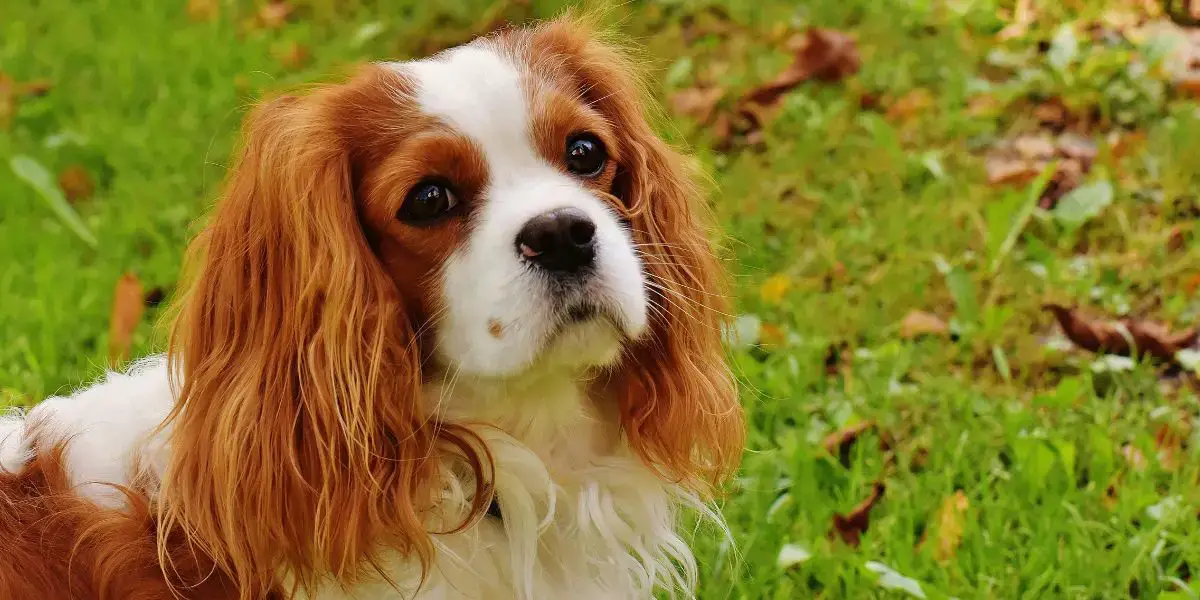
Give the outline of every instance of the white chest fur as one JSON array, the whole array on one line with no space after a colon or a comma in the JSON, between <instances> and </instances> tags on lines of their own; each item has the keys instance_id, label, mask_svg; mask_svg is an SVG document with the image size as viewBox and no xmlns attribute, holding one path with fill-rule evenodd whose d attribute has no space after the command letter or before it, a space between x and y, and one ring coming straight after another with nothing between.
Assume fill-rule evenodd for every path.
<instances>
[{"instance_id":1,"label":"white chest fur","mask_svg":"<svg viewBox=\"0 0 1200 600\"><path fill-rule=\"evenodd\" d=\"M587 399L572 380L548 377L529 383L500 385L468 381L430 386L425 397L443 419L470 425L488 445L495 464L494 483L503 518L487 517L462 532L435 536L436 559L416 597L430 599L531 599L552 598L613 599L650 597L657 587L690 594L696 583L696 564L686 543L676 532L678 509L686 505L708 513L698 499L659 478L626 448L615 429L615 418ZM29 451L23 425L37 423L57 441L69 439L66 469L82 494L104 505L120 505L121 499L106 483L127 484L133 464L149 465L161 473L164 445L148 436L175 402L163 359L150 359L125 374L111 374L104 380L69 397L46 400L22 419L0 418L0 468L15 470ZM392 581L366 582L350 590L331 585L314 593L313 598L377 600L412 598L421 580L418 566L403 556L393 556L383 565ZM445 512L452 514L468 503L467 484L446 468L442 487Z\"/></svg>"}]
</instances>

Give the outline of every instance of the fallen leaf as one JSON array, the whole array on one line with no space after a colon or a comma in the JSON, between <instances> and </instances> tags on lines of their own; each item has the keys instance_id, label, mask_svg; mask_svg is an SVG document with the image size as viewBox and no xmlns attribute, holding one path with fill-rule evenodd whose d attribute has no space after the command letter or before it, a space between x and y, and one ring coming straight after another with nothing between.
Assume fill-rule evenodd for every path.
<instances>
[{"instance_id":1,"label":"fallen leaf","mask_svg":"<svg viewBox=\"0 0 1200 600\"><path fill-rule=\"evenodd\" d=\"M948 324L935 314L923 311L913 310L906 315L900 326L900 336L905 339L912 339L927 335L941 336L947 334L949 330Z\"/></svg>"},{"instance_id":2,"label":"fallen leaf","mask_svg":"<svg viewBox=\"0 0 1200 600\"><path fill-rule=\"evenodd\" d=\"M940 562L945 561L953 557L961 542L964 530L966 514L969 508L969 501L963 491L958 490L951 496L945 499L934 518L934 538L933 557ZM927 540L924 535L920 545L924 545Z\"/></svg>"},{"instance_id":3,"label":"fallen leaf","mask_svg":"<svg viewBox=\"0 0 1200 600\"><path fill-rule=\"evenodd\" d=\"M257 14L259 24L266 29L278 29L284 25L293 12L295 7L290 2L280 1L271 1L262 5Z\"/></svg>"},{"instance_id":4,"label":"fallen leaf","mask_svg":"<svg viewBox=\"0 0 1200 600\"><path fill-rule=\"evenodd\" d=\"M868 531L870 523L870 512L878 503L882 499L885 492L885 485L880 481L876 481L873 486L871 494L864 500L845 515L836 512L833 516L833 528L830 535L835 535L845 543L853 547L859 547L862 535Z\"/></svg>"},{"instance_id":5,"label":"fallen leaf","mask_svg":"<svg viewBox=\"0 0 1200 600\"><path fill-rule=\"evenodd\" d=\"M969 116L976 117L986 117L998 115L1003 107L1000 101L990 94L979 94L968 99L966 111Z\"/></svg>"},{"instance_id":6,"label":"fallen leaf","mask_svg":"<svg viewBox=\"0 0 1200 600\"><path fill-rule=\"evenodd\" d=\"M1057 150L1054 142L1046 136L1040 135L1024 135L1016 138L1012 143L1014 149L1019 156L1025 160L1044 159L1049 159L1055 156Z\"/></svg>"},{"instance_id":7,"label":"fallen leaf","mask_svg":"<svg viewBox=\"0 0 1200 600\"><path fill-rule=\"evenodd\" d=\"M934 97L927 88L916 88L890 103L884 103L887 107L885 115L890 121L906 121L926 111L933 106Z\"/></svg>"},{"instance_id":8,"label":"fallen leaf","mask_svg":"<svg viewBox=\"0 0 1200 600\"><path fill-rule=\"evenodd\" d=\"M190 19L198 22L215 20L219 16L220 10L220 0L188 0L187 7L187 13Z\"/></svg>"},{"instance_id":9,"label":"fallen leaf","mask_svg":"<svg viewBox=\"0 0 1200 600\"><path fill-rule=\"evenodd\" d=\"M1041 171L1037 166L1021 158L997 155L990 155L985 158L984 165L990 185L1022 185L1034 180Z\"/></svg>"},{"instance_id":10,"label":"fallen leaf","mask_svg":"<svg viewBox=\"0 0 1200 600\"><path fill-rule=\"evenodd\" d=\"M1088 168L1075 159L1068 159L1060 161L1051 179L1039 197L1038 206L1045 210L1054 210L1064 197L1078 189Z\"/></svg>"},{"instance_id":11,"label":"fallen leaf","mask_svg":"<svg viewBox=\"0 0 1200 600\"><path fill-rule=\"evenodd\" d=\"M15 93L19 96L42 96L46 94L52 89L53 85L51 81L43 79L20 83L16 83L14 87Z\"/></svg>"},{"instance_id":12,"label":"fallen leaf","mask_svg":"<svg viewBox=\"0 0 1200 600\"><path fill-rule=\"evenodd\" d=\"M1171 252L1178 252L1186 248L1187 242L1187 233L1188 229L1183 226L1177 224L1170 229L1166 241L1166 249Z\"/></svg>"},{"instance_id":13,"label":"fallen leaf","mask_svg":"<svg viewBox=\"0 0 1200 600\"><path fill-rule=\"evenodd\" d=\"M692 87L677 92L671 95L669 99L670 106L675 114L688 117L701 124L705 124L709 122L719 101L725 95L725 90L720 87Z\"/></svg>"},{"instance_id":14,"label":"fallen leaf","mask_svg":"<svg viewBox=\"0 0 1200 600\"><path fill-rule=\"evenodd\" d=\"M837 81L858 71L861 64L855 41L847 34L833 30L816 28L810 28L804 35L803 39L794 55L792 63L773 80L750 91L744 97L745 102L763 105L772 105L780 99L782 95L808 80L814 78L824 81Z\"/></svg>"},{"instance_id":15,"label":"fallen leaf","mask_svg":"<svg viewBox=\"0 0 1200 600\"><path fill-rule=\"evenodd\" d=\"M1070 119L1070 111L1062 101L1058 98L1054 98L1040 103L1033 109L1033 116L1039 121L1041 125L1056 129L1060 129L1065 127Z\"/></svg>"},{"instance_id":16,"label":"fallen leaf","mask_svg":"<svg viewBox=\"0 0 1200 600\"><path fill-rule=\"evenodd\" d=\"M1067 337L1076 345L1088 351L1126 356L1148 356L1166 363L1173 363L1177 352L1194 344L1200 337L1200 331L1195 326L1175 334L1163 325L1130 318L1114 321L1101 320L1085 315L1077 309L1051 303L1043 306L1054 315Z\"/></svg>"},{"instance_id":17,"label":"fallen leaf","mask_svg":"<svg viewBox=\"0 0 1200 600\"><path fill-rule=\"evenodd\" d=\"M781 302L792 283L792 279L787 274L775 274L768 278L760 287L760 295L763 301L773 305Z\"/></svg>"},{"instance_id":18,"label":"fallen leaf","mask_svg":"<svg viewBox=\"0 0 1200 600\"><path fill-rule=\"evenodd\" d=\"M17 111L18 101L21 97L45 95L53 86L49 80L37 80L29 82L17 82L4 73L0 73L0 130L7 130Z\"/></svg>"},{"instance_id":19,"label":"fallen leaf","mask_svg":"<svg viewBox=\"0 0 1200 600\"><path fill-rule=\"evenodd\" d=\"M1159 463L1165 470L1174 471L1180 466L1184 450L1184 443L1190 433L1190 424L1185 420L1181 420L1177 423L1163 423L1156 432L1154 443Z\"/></svg>"},{"instance_id":20,"label":"fallen leaf","mask_svg":"<svg viewBox=\"0 0 1200 600\"><path fill-rule=\"evenodd\" d=\"M682 36L685 44L689 46L706 36L713 35L722 38L727 37L738 28L724 8L713 5L708 5L701 11L684 15L680 21Z\"/></svg>"},{"instance_id":21,"label":"fallen leaf","mask_svg":"<svg viewBox=\"0 0 1200 600\"><path fill-rule=\"evenodd\" d=\"M841 463L844 467L848 467L850 462L849 452L853 445L864 432L876 427L875 421L867 420L843 428L826 436L821 443L822 448L828 453L838 456Z\"/></svg>"},{"instance_id":22,"label":"fallen leaf","mask_svg":"<svg viewBox=\"0 0 1200 600\"><path fill-rule=\"evenodd\" d=\"M91 176L87 169L81 165L76 164L67 167L58 175L58 184L69 202L76 202L90 198L96 189Z\"/></svg>"},{"instance_id":23,"label":"fallen leaf","mask_svg":"<svg viewBox=\"0 0 1200 600\"><path fill-rule=\"evenodd\" d=\"M1200 274L1194 274L1185 280L1183 286L1184 290L1191 296L1195 296L1200 289Z\"/></svg>"},{"instance_id":24,"label":"fallen leaf","mask_svg":"<svg viewBox=\"0 0 1200 600\"><path fill-rule=\"evenodd\" d=\"M759 337L759 342L762 346L771 347L780 347L784 345L786 337L782 329L776 325L768 323L764 323L760 328Z\"/></svg>"},{"instance_id":25,"label":"fallen leaf","mask_svg":"<svg viewBox=\"0 0 1200 600\"><path fill-rule=\"evenodd\" d=\"M288 41L275 49L274 54L279 63L286 69L293 70L303 67L309 61L310 55L307 49L296 41Z\"/></svg>"},{"instance_id":26,"label":"fallen leaf","mask_svg":"<svg viewBox=\"0 0 1200 600\"><path fill-rule=\"evenodd\" d=\"M844 342L831 344L827 347L823 362L824 370L826 375L833 376L837 375L842 372L844 368L848 370L850 366L845 363L844 359L850 351L850 347L848 343Z\"/></svg>"},{"instance_id":27,"label":"fallen leaf","mask_svg":"<svg viewBox=\"0 0 1200 600\"><path fill-rule=\"evenodd\" d=\"M117 282L113 296L113 306L110 321L108 356L110 365L114 367L127 358L132 342L132 338L145 310L143 287L139 279L134 274L125 274Z\"/></svg>"},{"instance_id":28,"label":"fallen leaf","mask_svg":"<svg viewBox=\"0 0 1200 600\"><path fill-rule=\"evenodd\" d=\"M1141 131L1119 133L1115 132L1110 135L1108 142L1111 153L1114 159L1118 160L1132 155L1143 147L1144 147L1147 141L1147 135Z\"/></svg>"},{"instance_id":29,"label":"fallen leaf","mask_svg":"<svg viewBox=\"0 0 1200 600\"><path fill-rule=\"evenodd\" d=\"M1071 132L1065 132L1059 136L1056 142L1056 151L1061 155L1079 161L1086 168L1090 166L1097 156L1097 146L1093 139Z\"/></svg>"},{"instance_id":30,"label":"fallen leaf","mask_svg":"<svg viewBox=\"0 0 1200 600\"><path fill-rule=\"evenodd\" d=\"M1012 22L1004 28L997 34L997 38L1002 41L1022 37L1026 34L1030 26L1036 19L1033 0L1017 0L1016 4L1014 8Z\"/></svg>"}]
</instances>

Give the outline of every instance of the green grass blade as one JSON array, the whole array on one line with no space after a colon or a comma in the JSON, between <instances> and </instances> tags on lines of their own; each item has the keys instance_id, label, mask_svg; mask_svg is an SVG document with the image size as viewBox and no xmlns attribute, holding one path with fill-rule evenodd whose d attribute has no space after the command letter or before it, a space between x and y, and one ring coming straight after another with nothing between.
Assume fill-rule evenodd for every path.
<instances>
[{"instance_id":1,"label":"green grass blade","mask_svg":"<svg viewBox=\"0 0 1200 600\"><path fill-rule=\"evenodd\" d=\"M24 155L15 155L10 160L10 166L15 175L30 186L43 201L60 219L65 225L90 247L94 249L98 247L98 241L84 223L78 214L68 202L55 183L52 176L46 168L34 159Z\"/></svg>"}]
</instances>

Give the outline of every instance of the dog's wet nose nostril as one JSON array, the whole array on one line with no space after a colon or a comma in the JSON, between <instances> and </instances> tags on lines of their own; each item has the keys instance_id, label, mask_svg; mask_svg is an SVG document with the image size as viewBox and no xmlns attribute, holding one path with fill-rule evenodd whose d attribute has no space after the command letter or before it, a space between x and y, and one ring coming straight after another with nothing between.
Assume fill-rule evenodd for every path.
<instances>
[{"instance_id":1,"label":"dog's wet nose nostril","mask_svg":"<svg viewBox=\"0 0 1200 600\"><path fill-rule=\"evenodd\" d=\"M584 212L574 208L561 208L537 216L529 220L519 232L516 241L518 252L532 263L548 271L560 274L576 273L592 266L595 256L595 224Z\"/></svg>"}]
</instances>

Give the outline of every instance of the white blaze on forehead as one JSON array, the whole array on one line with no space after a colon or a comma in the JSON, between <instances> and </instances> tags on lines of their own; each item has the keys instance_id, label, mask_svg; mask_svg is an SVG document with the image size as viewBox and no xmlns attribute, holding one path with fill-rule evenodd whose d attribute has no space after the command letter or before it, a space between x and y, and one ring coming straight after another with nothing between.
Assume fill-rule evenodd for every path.
<instances>
[{"instance_id":1,"label":"white blaze on forehead","mask_svg":"<svg viewBox=\"0 0 1200 600\"><path fill-rule=\"evenodd\" d=\"M529 114L527 94L523 88L521 72L512 60L485 44L474 44L453 49L425 60L405 64L403 68L412 75L416 85L416 100L424 113L437 117L479 145L492 168L493 176L511 173L511 169L540 163L528 137Z\"/></svg>"}]
</instances>

